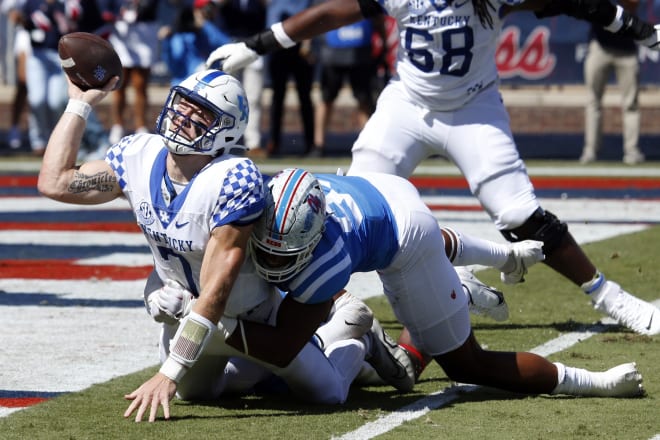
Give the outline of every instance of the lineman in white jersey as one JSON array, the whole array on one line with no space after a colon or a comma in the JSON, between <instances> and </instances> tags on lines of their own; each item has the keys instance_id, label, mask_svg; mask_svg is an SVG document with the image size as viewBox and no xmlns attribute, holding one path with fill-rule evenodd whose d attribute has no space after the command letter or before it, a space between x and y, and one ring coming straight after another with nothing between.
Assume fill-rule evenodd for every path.
<instances>
[{"instance_id":1,"label":"lineman in white jersey","mask_svg":"<svg viewBox=\"0 0 660 440\"><path fill-rule=\"evenodd\" d=\"M163 406L165 418L169 418L169 403L180 382L182 395L203 398L227 385L219 382L228 357L252 355L282 376L294 391L311 399L337 402L344 398L351 381L358 372L365 355L365 347L353 339L325 349L328 357L298 334L313 333L328 315L332 301L311 306L280 299L280 295L255 275L245 253L253 224L264 207L262 176L250 159L230 154L246 126L249 110L243 89L237 80L221 71L209 70L194 74L172 89L157 122L157 135L144 134L126 137L108 151L106 159L75 165L86 120L91 110L116 84L116 78L104 89L83 91L69 81L70 101L49 140L38 181L38 189L44 195L63 202L82 204L102 203L126 196L154 256L154 278L169 289L189 291L196 299L180 322L170 346L170 334L165 333L163 352L168 354L159 373L125 398L133 400L125 414L126 418L135 412L138 422L150 407L149 420L154 421L159 406ZM240 321L241 312L264 324L277 315L277 326ZM358 328L364 333L371 327L371 314L360 315L369 321ZM283 358L281 346L290 347L292 351ZM157 313L165 313L167 305L157 304ZM203 381L196 381L196 373L205 375Z\"/></svg>"},{"instance_id":2,"label":"lineman in white jersey","mask_svg":"<svg viewBox=\"0 0 660 440\"><path fill-rule=\"evenodd\" d=\"M523 162L520 158L509 125L509 118L499 93L495 51L504 15L515 10L534 10L539 17L564 14L588 21L624 36L628 36L653 49L659 49L660 25L653 26L606 0L329 0L297 14L242 42L221 46L210 55L207 64L220 60L225 70L238 69L263 54L384 11L396 19L400 36L395 75L379 97L377 107L352 148L353 160L348 174L373 171L394 174L408 178L422 159L435 155L448 158L461 170L474 194L508 241L531 239L544 241L545 262L588 294L595 308L638 333L652 335L660 333L660 309L626 292L617 283L607 280L584 253L568 231L567 225L551 213L541 208Z\"/></svg>"},{"instance_id":3,"label":"lineman in white jersey","mask_svg":"<svg viewBox=\"0 0 660 440\"><path fill-rule=\"evenodd\" d=\"M480 347L471 330L466 296L461 294L462 286L444 251L441 232L435 219L410 182L397 176L375 173L367 173L355 176L314 175L302 169L286 169L267 181L266 204L264 213L253 229L251 254L260 275L300 301L311 303L323 302L345 286L351 274L357 272L377 271L396 318L408 329L416 346L433 356L452 381L490 386L516 392L599 396L633 397L643 394L640 374L634 363L622 364L600 374L551 362L533 353L488 351Z\"/></svg>"}]
</instances>

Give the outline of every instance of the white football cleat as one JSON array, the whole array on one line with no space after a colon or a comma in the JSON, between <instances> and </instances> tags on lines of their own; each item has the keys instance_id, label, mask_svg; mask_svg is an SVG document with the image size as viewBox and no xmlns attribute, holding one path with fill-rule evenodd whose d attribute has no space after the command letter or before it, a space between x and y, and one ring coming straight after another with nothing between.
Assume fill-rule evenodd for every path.
<instances>
[{"instance_id":1,"label":"white football cleat","mask_svg":"<svg viewBox=\"0 0 660 440\"><path fill-rule=\"evenodd\" d=\"M501 272L501 280L507 284L514 284L524 281L524 275L526 275L529 268L536 263L544 260L545 256L543 252L543 242L532 240L527 240L510 244L510 254L507 266L514 264L514 269Z\"/></svg>"},{"instance_id":2,"label":"white football cleat","mask_svg":"<svg viewBox=\"0 0 660 440\"><path fill-rule=\"evenodd\" d=\"M486 285L475 277L472 271L465 267L461 266L455 268L469 301L469 309L472 314L486 316L496 321L504 321L508 319L509 315L508 306L505 301L503 293L494 288Z\"/></svg>"},{"instance_id":3,"label":"white football cleat","mask_svg":"<svg viewBox=\"0 0 660 440\"><path fill-rule=\"evenodd\" d=\"M617 283L608 280L599 288L605 290L598 293L599 301L594 304L594 308L608 315L614 319L620 324L640 334L647 335L655 335L660 334L660 309L652 304L642 300L630 294L621 288Z\"/></svg>"},{"instance_id":4,"label":"white football cleat","mask_svg":"<svg viewBox=\"0 0 660 440\"><path fill-rule=\"evenodd\" d=\"M341 318L345 326L349 329L347 335L344 339L354 338L358 339L371 329L374 319L372 310L360 299L346 292L337 299L334 303L334 310L332 319L337 318Z\"/></svg>"},{"instance_id":5,"label":"white football cleat","mask_svg":"<svg viewBox=\"0 0 660 440\"><path fill-rule=\"evenodd\" d=\"M642 376L637 369L635 363L625 363L612 368L604 372L594 373L593 378L593 388L589 393L584 395L604 397L634 397L643 395L644 391L642 383Z\"/></svg>"},{"instance_id":6,"label":"white football cleat","mask_svg":"<svg viewBox=\"0 0 660 440\"><path fill-rule=\"evenodd\" d=\"M392 386L401 392L411 392L415 383L415 370L412 361L408 355L384 330L381 326L378 320L374 318L371 330L366 335L370 340L370 351L367 356L366 361L371 364L383 381Z\"/></svg>"}]
</instances>

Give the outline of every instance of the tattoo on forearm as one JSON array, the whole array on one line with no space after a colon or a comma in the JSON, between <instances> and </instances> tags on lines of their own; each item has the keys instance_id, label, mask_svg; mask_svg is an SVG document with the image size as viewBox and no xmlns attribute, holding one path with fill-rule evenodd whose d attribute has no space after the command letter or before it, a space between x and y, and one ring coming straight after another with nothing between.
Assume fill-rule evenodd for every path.
<instances>
[{"instance_id":1,"label":"tattoo on forearm","mask_svg":"<svg viewBox=\"0 0 660 440\"><path fill-rule=\"evenodd\" d=\"M93 175L88 175L75 170L74 177L68 189L70 193L74 194L92 191L109 192L113 191L116 178L113 174L106 172L100 172Z\"/></svg>"}]
</instances>

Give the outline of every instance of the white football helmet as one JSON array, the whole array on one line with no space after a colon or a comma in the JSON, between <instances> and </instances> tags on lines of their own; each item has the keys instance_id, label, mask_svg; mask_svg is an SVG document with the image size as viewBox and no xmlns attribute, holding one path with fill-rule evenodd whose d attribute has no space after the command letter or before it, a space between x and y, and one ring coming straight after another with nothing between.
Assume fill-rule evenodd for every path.
<instances>
[{"instance_id":1,"label":"white football helmet","mask_svg":"<svg viewBox=\"0 0 660 440\"><path fill-rule=\"evenodd\" d=\"M280 172L267 182L266 205L263 213L254 227L250 241L251 255L258 273L267 281L276 283L286 281L292 278L307 266L312 256L312 252L322 237L326 217L325 208L325 196L318 181L313 174L301 169L287 169ZM269 256L279 257L281 261L275 266Z\"/></svg>"},{"instance_id":2,"label":"white football helmet","mask_svg":"<svg viewBox=\"0 0 660 440\"><path fill-rule=\"evenodd\" d=\"M240 82L235 78L219 70L206 70L191 75L178 85L172 87L167 100L157 120L156 131L162 136L169 151L176 154L192 154L216 156L224 153L240 139L244 132L249 118L249 107L245 92ZM191 118L195 114L188 109L183 113L186 104L181 104L182 100L186 103L202 108L205 114L210 112L213 116L213 121L209 124L203 123L199 117ZM184 127L194 127L195 136L192 140L185 133Z\"/></svg>"}]
</instances>

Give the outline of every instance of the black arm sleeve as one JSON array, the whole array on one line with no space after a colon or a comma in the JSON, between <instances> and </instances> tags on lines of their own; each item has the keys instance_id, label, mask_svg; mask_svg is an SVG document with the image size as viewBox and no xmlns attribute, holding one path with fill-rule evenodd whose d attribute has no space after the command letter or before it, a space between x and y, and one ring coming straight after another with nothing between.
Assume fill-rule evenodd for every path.
<instances>
[{"instance_id":1,"label":"black arm sleeve","mask_svg":"<svg viewBox=\"0 0 660 440\"><path fill-rule=\"evenodd\" d=\"M374 17L385 12L380 5L376 1L372 0L357 0L361 10L362 14L365 18L369 18Z\"/></svg>"},{"instance_id":2,"label":"black arm sleeve","mask_svg":"<svg viewBox=\"0 0 660 440\"><path fill-rule=\"evenodd\" d=\"M544 18L563 14L604 27L610 25L615 18L617 9L615 5L608 0L550 0L542 10L535 11L536 18ZM632 38L636 40L643 40L651 36L654 31L653 26L645 22L627 11L623 11L622 19L623 23L622 27L616 34Z\"/></svg>"},{"instance_id":3,"label":"black arm sleeve","mask_svg":"<svg viewBox=\"0 0 660 440\"><path fill-rule=\"evenodd\" d=\"M268 29L245 39L244 42L246 46L255 51L258 55L263 55L268 53L282 48L277 41L274 35L272 30Z\"/></svg>"}]
</instances>

